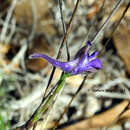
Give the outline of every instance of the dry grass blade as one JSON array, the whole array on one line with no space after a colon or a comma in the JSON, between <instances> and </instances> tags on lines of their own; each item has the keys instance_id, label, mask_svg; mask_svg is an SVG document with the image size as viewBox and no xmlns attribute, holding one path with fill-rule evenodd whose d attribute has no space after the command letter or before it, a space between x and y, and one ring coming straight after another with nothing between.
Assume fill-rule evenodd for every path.
<instances>
[{"instance_id":1,"label":"dry grass blade","mask_svg":"<svg viewBox=\"0 0 130 130\"><path fill-rule=\"evenodd\" d=\"M61 119L62 119L64 115L68 110L72 102L77 95L83 87L86 79L88 75L86 74L81 84L78 88L76 92L73 97L72 97L70 101L64 110L64 111L59 118L55 125L53 129L55 130L59 124Z\"/></svg>"},{"instance_id":2,"label":"dry grass blade","mask_svg":"<svg viewBox=\"0 0 130 130\"><path fill-rule=\"evenodd\" d=\"M58 52L56 59L59 59L61 54L61 51L63 47L64 43L67 38L69 33L71 30L75 15L79 6L81 0L77 0L75 7L70 20L65 34L62 41L59 49ZM43 97L42 104L44 102L45 98L44 97L46 96L48 88L49 88L49 84L50 85L53 78L54 72L55 74L55 69L56 69L54 66L50 75L49 80L47 84L47 86Z\"/></svg>"},{"instance_id":3,"label":"dry grass blade","mask_svg":"<svg viewBox=\"0 0 130 130\"><path fill-rule=\"evenodd\" d=\"M127 6L123 12L122 16L121 17L117 23L116 24L111 33L110 37L106 42L104 46L101 51L100 50L99 56L101 56L106 47L110 41L115 31L119 25L121 21L124 17L126 13L127 12L130 5L130 1Z\"/></svg>"},{"instance_id":4,"label":"dry grass blade","mask_svg":"<svg viewBox=\"0 0 130 130\"><path fill-rule=\"evenodd\" d=\"M123 1L124 0L119 0L115 7L114 8L109 16L104 23L100 28L99 30L92 39L91 42L94 43L98 38L103 31L105 27L106 27L110 20L118 9Z\"/></svg>"},{"instance_id":5,"label":"dry grass blade","mask_svg":"<svg viewBox=\"0 0 130 130\"><path fill-rule=\"evenodd\" d=\"M63 29L64 37L66 33L66 26L64 20L62 8L62 0L59 0L59 5L61 17L61 20ZM67 40L65 40L66 46L67 57L67 61L71 60L70 59L70 54L68 46Z\"/></svg>"},{"instance_id":6,"label":"dry grass blade","mask_svg":"<svg viewBox=\"0 0 130 130\"><path fill-rule=\"evenodd\" d=\"M66 32L63 38L62 42L58 51L58 53L56 59L60 59L59 58L61 54L61 51L63 47L63 45L71 29L75 14L76 14L77 9L79 5L80 0L77 0L77 2L74 9L72 16L68 25L67 31ZM46 96L49 86L50 85L54 75L55 71L56 68L54 66L53 68L49 78L46 89L45 90L44 95L42 101L40 105L44 102Z\"/></svg>"},{"instance_id":7,"label":"dry grass blade","mask_svg":"<svg viewBox=\"0 0 130 130\"><path fill-rule=\"evenodd\" d=\"M88 75L86 75L83 81L79 87L75 94L72 98L71 100L65 109L64 112L63 112L58 120L55 125L55 129L57 127L60 121L63 117L64 114L68 111L69 107L71 104L73 100L77 95L82 88L85 80L86 80L87 76ZM97 37L97 35L98 37L101 31L102 33L102 31L109 21L110 19L119 7L122 2L121 0L120 0L115 7L110 15L106 21L101 27L100 29L96 34L92 40L94 42ZM113 33L116 29L120 23L122 18L123 18L129 6L129 3L128 5L123 13L122 17L121 18L117 24L115 28L114 28L111 37L113 34ZM101 11L104 5L104 1L103 4L101 8Z\"/></svg>"},{"instance_id":8,"label":"dry grass blade","mask_svg":"<svg viewBox=\"0 0 130 130\"><path fill-rule=\"evenodd\" d=\"M30 0L31 8L32 8L33 22L32 29L29 37L27 41L27 43L29 43L33 40L35 33L37 24L38 20L37 22L38 18L37 12L34 0Z\"/></svg>"},{"instance_id":9,"label":"dry grass blade","mask_svg":"<svg viewBox=\"0 0 130 130\"><path fill-rule=\"evenodd\" d=\"M12 15L14 9L17 2L17 0L13 0L13 1L9 9L8 13L6 17L6 19L3 26L0 37L0 41L3 42L5 39L7 31L8 26Z\"/></svg>"},{"instance_id":10,"label":"dry grass blade","mask_svg":"<svg viewBox=\"0 0 130 130\"><path fill-rule=\"evenodd\" d=\"M75 15L79 6L79 4L81 0L77 0L77 2L74 9L73 13L68 25L67 30L64 36L61 44L57 55L56 59L59 59L60 55L61 55L61 51L63 47L63 45L68 35L71 30L71 29ZM53 67L53 69L49 78L49 80L46 88L44 93L42 101L36 110L27 122L26 121L25 127L27 127L29 123L35 114L37 110L38 110L45 100L46 98L47 93L49 86L50 85L53 78L54 72L55 74L55 69L57 68Z\"/></svg>"},{"instance_id":11,"label":"dry grass blade","mask_svg":"<svg viewBox=\"0 0 130 130\"><path fill-rule=\"evenodd\" d=\"M119 25L121 21L124 17L130 5L130 2L129 2L121 17L115 26L111 34L110 39L108 39L103 49L105 49L106 46L109 42L113 34ZM75 94L72 98L70 102L67 106L63 113L62 114L57 122L59 122L55 125L57 126L65 113L66 113L68 109L74 98L78 93L81 89L83 87L80 86L78 90L77 90ZM122 111L118 117L120 117L125 111L129 105L129 102L128 104ZM81 85L82 85L86 78L85 76L84 80ZM102 49L102 51L103 51L103 50ZM101 51L100 50L100 52L101 52Z\"/></svg>"}]
</instances>

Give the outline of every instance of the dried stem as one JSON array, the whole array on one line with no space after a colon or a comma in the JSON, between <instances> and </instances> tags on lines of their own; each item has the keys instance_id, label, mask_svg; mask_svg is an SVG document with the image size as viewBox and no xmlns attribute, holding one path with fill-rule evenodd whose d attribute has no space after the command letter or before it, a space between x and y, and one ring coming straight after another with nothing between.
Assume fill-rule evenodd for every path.
<instances>
[{"instance_id":1,"label":"dried stem","mask_svg":"<svg viewBox=\"0 0 130 130\"><path fill-rule=\"evenodd\" d=\"M74 99L83 87L86 79L88 75L86 74L81 84L74 95L71 99L67 106L65 107L64 111L59 118L58 121L57 120L53 129L54 130L56 129L59 124L61 119L63 118L64 114L68 111L69 107Z\"/></svg>"},{"instance_id":2,"label":"dried stem","mask_svg":"<svg viewBox=\"0 0 130 130\"><path fill-rule=\"evenodd\" d=\"M0 37L0 42L3 42L5 39L5 37L9 23L10 20L14 9L17 2L17 0L13 0L13 2L12 2L10 7L8 11L8 13L6 17L6 19L3 26Z\"/></svg>"},{"instance_id":3,"label":"dried stem","mask_svg":"<svg viewBox=\"0 0 130 130\"><path fill-rule=\"evenodd\" d=\"M114 8L109 16L104 23L100 28L99 30L95 35L91 41L92 44L96 42L95 41L99 38L100 34L104 31L104 29L108 24L111 19L118 9L124 0L119 0L115 7Z\"/></svg>"},{"instance_id":4,"label":"dried stem","mask_svg":"<svg viewBox=\"0 0 130 130\"><path fill-rule=\"evenodd\" d=\"M99 31L97 32L92 41L93 44L94 42L98 37L102 31L103 31L105 27L108 23L112 17L119 7L121 5L122 1L123 0L120 0L115 7L110 15L105 22L101 27ZM87 77L87 75L86 75L83 81L76 92L67 106L64 111L61 115L57 122L56 122L54 130L56 128L60 122L61 119L63 118L64 114L68 111L69 107L74 99L82 88L83 88L84 83Z\"/></svg>"},{"instance_id":5,"label":"dried stem","mask_svg":"<svg viewBox=\"0 0 130 130\"><path fill-rule=\"evenodd\" d=\"M67 38L69 33L70 33L74 19L76 13L79 6L81 0L77 0L77 2L75 6L74 10L70 19L67 29L62 41L59 49L58 52L56 59L59 59L61 54L61 51L63 47L64 43ZM56 67L53 67L52 71L50 75L46 89L44 94L43 99L41 103L42 104L44 102L46 94L47 94L47 89L48 91L49 85L50 85L53 78L53 76L55 72Z\"/></svg>"},{"instance_id":6,"label":"dried stem","mask_svg":"<svg viewBox=\"0 0 130 130\"><path fill-rule=\"evenodd\" d=\"M77 2L74 9L73 13L68 25L67 30L64 36L59 49L58 52L56 59L60 59L59 58L61 54L61 51L63 47L63 45L71 29L74 18L75 15L79 5L80 1L81 0L77 0ZM45 90L43 98L41 104L39 106L44 102L46 94L47 94L47 89L48 91L49 85L50 85L53 78L54 72L55 74L55 69L57 68L53 67L52 71L47 84L46 90Z\"/></svg>"},{"instance_id":7,"label":"dried stem","mask_svg":"<svg viewBox=\"0 0 130 130\"><path fill-rule=\"evenodd\" d=\"M74 9L73 13L68 25L66 32L64 36L61 44L57 55L56 59L60 59L59 58L61 54L61 51L63 47L63 43L64 43L68 35L71 30L74 18L78 8L81 0L77 0L77 2ZM35 115L39 110L40 109L41 109L43 104L46 99L45 96L46 98L47 91L51 82L53 78L54 73L56 68L54 66L50 76L46 89L44 94L43 97L42 101L36 110L27 122L26 121L25 127L29 127L27 126L29 125L31 120L33 119Z\"/></svg>"},{"instance_id":8,"label":"dried stem","mask_svg":"<svg viewBox=\"0 0 130 130\"><path fill-rule=\"evenodd\" d=\"M27 43L29 43L33 40L35 33L38 20L38 17L36 7L34 0L30 0L31 8L32 8L33 22L32 29L30 34L27 40Z\"/></svg>"},{"instance_id":9,"label":"dried stem","mask_svg":"<svg viewBox=\"0 0 130 130\"><path fill-rule=\"evenodd\" d=\"M66 32L66 26L64 20L62 8L62 0L59 0L59 5L61 17L61 19L63 30L64 35L62 36L65 36ZM66 47L67 55L67 61L71 60L70 59L70 54L67 41L65 38Z\"/></svg>"},{"instance_id":10,"label":"dried stem","mask_svg":"<svg viewBox=\"0 0 130 130\"><path fill-rule=\"evenodd\" d=\"M100 52L99 55L100 57L108 44L112 37L115 32L115 31L119 25L121 21L124 17L130 5L130 1L127 6L123 12L122 16L121 17L116 24L111 33L110 37L106 42L104 46Z\"/></svg>"}]
</instances>

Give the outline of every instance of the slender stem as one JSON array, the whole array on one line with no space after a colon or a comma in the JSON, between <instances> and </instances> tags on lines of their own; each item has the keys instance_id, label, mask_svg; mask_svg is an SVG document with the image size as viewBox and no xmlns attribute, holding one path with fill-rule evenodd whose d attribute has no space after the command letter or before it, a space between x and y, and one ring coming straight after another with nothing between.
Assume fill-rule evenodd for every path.
<instances>
[{"instance_id":1,"label":"slender stem","mask_svg":"<svg viewBox=\"0 0 130 130\"><path fill-rule=\"evenodd\" d=\"M6 129L3 117L0 115L0 129L2 130L6 130Z\"/></svg>"},{"instance_id":2,"label":"slender stem","mask_svg":"<svg viewBox=\"0 0 130 130\"><path fill-rule=\"evenodd\" d=\"M40 106L44 106L43 105L46 101L48 98L50 94L50 92L47 96L47 91L49 87L49 85L50 85L53 78L53 76L55 72L56 67L53 67L53 69L49 78L49 80L47 84L47 88L46 86L45 92L43 96L42 101L38 107L29 119L25 124L26 125L20 127L27 127L32 124L31 123L31 122L37 112L37 110L38 112L40 108L43 108ZM65 35L64 35L59 49L58 52L56 59L59 59L60 56L62 51L61 51L63 47L63 44L66 40L71 30L75 15L79 6L81 0L77 0L76 4L71 17L67 27Z\"/></svg>"},{"instance_id":3,"label":"slender stem","mask_svg":"<svg viewBox=\"0 0 130 130\"><path fill-rule=\"evenodd\" d=\"M89 74L86 74L81 84L74 95L73 96L68 104L65 108L62 114L61 114L59 118L56 122L54 127L53 130L55 130L59 124L61 119L63 118L64 114L68 111L69 107L74 99L83 87L86 79L88 75Z\"/></svg>"},{"instance_id":4,"label":"slender stem","mask_svg":"<svg viewBox=\"0 0 130 130\"><path fill-rule=\"evenodd\" d=\"M59 0L59 6L60 10L61 20L63 29L64 37L66 33L66 26L64 20L62 8L62 0ZM66 47L67 55L67 59L69 62L70 58L70 54L67 41L65 38Z\"/></svg>"},{"instance_id":5,"label":"slender stem","mask_svg":"<svg viewBox=\"0 0 130 130\"><path fill-rule=\"evenodd\" d=\"M30 0L31 7L32 9L32 13L33 19L32 28L29 36L27 40L28 45L33 39L35 35L37 25L38 21L38 16L35 2L34 0Z\"/></svg>"},{"instance_id":6,"label":"slender stem","mask_svg":"<svg viewBox=\"0 0 130 130\"><path fill-rule=\"evenodd\" d=\"M109 16L104 23L100 28L99 30L95 35L91 41L92 44L97 40L99 36L103 31L104 29L108 24L113 15L115 14L117 10L120 6L121 4L124 0L119 0L115 7L114 8Z\"/></svg>"},{"instance_id":7,"label":"slender stem","mask_svg":"<svg viewBox=\"0 0 130 130\"><path fill-rule=\"evenodd\" d=\"M56 96L60 91L63 87L67 77L71 76L70 75L69 73L65 73L60 77L60 81L59 79L58 84L56 88L48 97L45 101L44 104L42 104L36 112L34 116L33 115L32 119L24 126L28 128L30 127L40 119L42 114L44 114L46 111L48 109L55 98Z\"/></svg>"},{"instance_id":8,"label":"slender stem","mask_svg":"<svg viewBox=\"0 0 130 130\"><path fill-rule=\"evenodd\" d=\"M56 59L59 59L61 55L62 50L64 43L66 40L71 30L74 19L76 15L76 13L80 4L81 0L77 0L76 4L71 17L67 27L65 35L64 35L61 43L59 48L58 53L56 57ZM43 101L44 102L46 94L47 94L47 89L48 91L49 85L50 85L54 75L56 68L57 67L53 67L51 74L48 81L47 86L45 90L45 93L44 93L42 101L40 105L42 105Z\"/></svg>"},{"instance_id":9,"label":"slender stem","mask_svg":"<svg viewBox=\"0 0 130 130\"><path fill-rule=\"evenodd\" d=\"M3 26L0 37L0 42L3 42L5 39L6 34L10 20L14 9L17 2L17 0L13 0L13 2L12 2L10 7L8 11L8 14L7 15L4 23Z\"/></svg>"},{"instance_id":10,"label":"slender stem","mask_svg":"<svg viewBox=\"0 0 130 130\"><path fill-rule=\"evenodd\" d=\"M103 52L108 44L112 38L113 34L114 34L116 29L119 25L121 21L124 17L126 13L127 12L130 5L130 1L127 6L123 12L123 13L119 20L113 28L112 32L111 33L110 38L108 39L103 47L100 52L98 56L99 58L103 53Z\"/></svg>"},{"instance_id":11,"label":"slender stem","mask_svg":"<svg viewBox=\"0 0 130 130\"><path fill-rule=\"evenodd\" d=\"M104 29L112 17L120 6L123 1L124 0L119 0L119 1L116 5L111 13L105 22L101 27L94 37L91 42L94 43L96 39L97 39L100 34ZM52 129L55 130L59 124L61 119L63 118L64 114L68 111L69 107L74 99L82 88L83 88L84 83L87 77L87 73L83 80L81 84L76 92L66 107L61 115L57 121L56 120L55 127Z\"/></svg>"}]
</instances>

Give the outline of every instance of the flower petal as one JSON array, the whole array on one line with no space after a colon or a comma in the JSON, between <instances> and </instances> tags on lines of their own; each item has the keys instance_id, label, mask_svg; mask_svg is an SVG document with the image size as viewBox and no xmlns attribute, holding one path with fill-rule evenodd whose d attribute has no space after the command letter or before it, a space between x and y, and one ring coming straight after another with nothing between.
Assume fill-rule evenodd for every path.
<instances>
[{"instance_id":1,"label":"flower petal","mask_svg":"<svg viewBox=\"0 0 130 130\"><path fill-rule=\"evenodd\" d=\"M58 61L44 54L42 54L36 53L31 55L30 54L29 59L38 58L44 58L45 59L54 66L57 67L61 68L62 70L68 72L68 73L71 72L74 67L78 64L79 60L77 59L67 62L64 62Z\"/></svg>"},{"instance_id":2,"label":"flower petal","mask_svg":"<svg viewBox=\"0 0 130 130\"><path fill-rule=\"evenodd\" d=\"M83 64L79 66L78 66L73 70L73 74L77 74L89 72L95 72L99 69L102 69L102 65L99 59L95 59L91 61L90 61L85 65Z\"/></svg>"},{"instance_id":3,"label":"flower petal","mask_svg":"<svg viewBox=\"0 0 130 130\"><path fill-rule=\"evenodd\" d=\"M85 44L87 44L87 46L91 46L92 45L91 41L89 41Z\"/></svg>"},{"instance_id":4,"label":"flower petal","mask_svg":"<svg viewBox=\"0 0 130 130\"><path fill-rule=\"evenodd\" d=\"M96 57L99 53L100 52L96 51L92 53L88 58L89 59Z\"/></svg>"},{"instance_id":5,"label":"flower petal","mask_svg":"<svg viewBox=\"0 0 130 130\"><path fill-rule=\"evenodd\" d=\"M89 62L87 66L91 66L95 68L96 69L102 69L102 65L100 60L97 58Z\"/></svg>"}]
</instances>

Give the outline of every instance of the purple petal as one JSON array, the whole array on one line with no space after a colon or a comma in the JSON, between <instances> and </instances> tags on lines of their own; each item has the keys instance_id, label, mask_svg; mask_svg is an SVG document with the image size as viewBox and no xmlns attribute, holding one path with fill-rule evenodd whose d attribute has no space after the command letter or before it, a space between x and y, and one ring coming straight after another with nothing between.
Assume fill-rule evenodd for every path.
<instances>
[{"instance_id":1,"label":"purple petal","mask_svg":"<svg viewBox=\"0 0 130 130\"><path fill-rule=\"evenodd\" d=\"M91 66L82 67L84 66L80 67L82 66L78 66L75 68L74 69L71 73L72 75L83 74L87 72L96 72L98 70L93 67Z\"/></svg>"},{"instance_id":2,"label":"purple petal","mask_svg":"<svg viewBox=\"0 0 130 130\"><path fill-rule=\"evenodd\" d=\"M76 59L68 62L61 62L54 59L44 54L40 54L36 53L31 55L30 54L29 59L38 58L44 58L45 59L54 66L57 67L61 68L62 70L68 72L68 73L71 72L74 67L78 64L79 60L80 59Z\"/></svg>"},{"instance_id":3,"label":"purple petal","mask_svg":"<svg viewBox=\"0 0 130 130\"><path fill-rule=\"evenodd\" d=\"M96 69L102 69L102 65L100 60L97 58L89 62L87 66L91 66L95 68Z\"/></svg>"},{"instance_id":4,"label":"purple petal","mask_svg":"<svg viewBox=\"0 0 130 130\"><path fill-rule=\"evenodd\" d=\"M88 58L89 59L96 57L99 53L100 52L96 51L92 53Z\"/></svg>"},{"instance_id":5,"label":"purple petal","mask_svg":"<svg viewBox=\"0 0 130 130\"><path fill-rule=\"evenodd\" d=\"M79 58L81 58L85 56L88 56L88 46L91 46L92 45L90 41L88 41L85 46L84 46L80 49L79 50L76 54L74 59L81 57ZM86 57L87 59L89 58L87 57Z\"/></svg>"},{"instance_id":6,"label":"purple petal","mask_svg":"<svg viewBox=\"0 0 130 130\"><path fill-rule=\"evenodd\" d=\"M81 64L76 67L75 68L72 73L73 74L77 74L89 72L95 72L99 69L102 69L102 65L99 59L95 59L89 62L85 65Z\"/></svg>"},{"instance_id":7,"label":"purple petal","mask_svg":"<svg viewBox=\"0 0 130 130\"><path fill-rule=\"evenodd\" d=\"M85 44L87 44L87 46L91 46L92 45L91 41L89 41Z\"/></svg>"}]
</instances>

